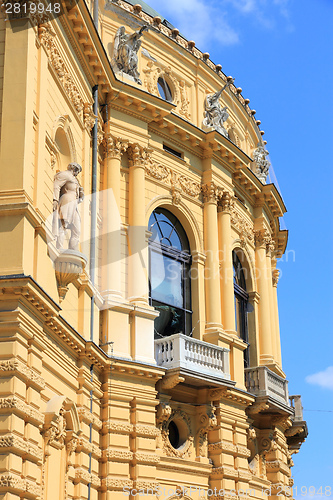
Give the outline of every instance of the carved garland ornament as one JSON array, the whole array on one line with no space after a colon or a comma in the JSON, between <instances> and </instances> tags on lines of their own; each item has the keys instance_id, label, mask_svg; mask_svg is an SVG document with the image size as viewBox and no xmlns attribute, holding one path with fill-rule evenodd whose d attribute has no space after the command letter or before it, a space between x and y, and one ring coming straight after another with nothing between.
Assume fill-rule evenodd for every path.
<instances>
[{"instance_id":1,"label":"carved garland ornament","mask_svg":"<svg viewBox=\"0 0 333 500\"><path fill-rule=\"evenodd\" d=\"M45 48L50 62L58 76L69 98L78 112L82 111L84 107L84 103L71 75L68 71L64 62L56 46L54 39L55 35L49 22L45 22L44 24L39 26L39 38L41 43Z\"/></svg>"},{"instance_id":2,"label":"carved garland ornament","mask_svg":"<svg viewBox=\"0 0 333 500\"><path fill-rule=\"evenodd\" d=\"M241 241L241 245L244 247L247 243L254 244L254 239L253 224L249 222L233 209L231 212L231 224L236 230L239 234L239 237Z\"/></svg>"},{"instance_id":3,"label":"carved garland ornament","mask_svg":"<svg viewBox=\"0 0 333 500\"><path fill-rule=\"evenodd\" d=\"M172 410L170 417L166 420L164 420L161 426L161 434L163 446L163 450L166 455L172 457L182 458L186 458L190 457L194 439L191 428L191 423L190 419L186 413L179 409L175 409L177 410ZM188 431L188 436L187 440L180 449L175 449L171 444L169 440L169 432L168 427L171 421L176 419L180 419L184 421L187 427Z\"/></svg>"}]
</instances>

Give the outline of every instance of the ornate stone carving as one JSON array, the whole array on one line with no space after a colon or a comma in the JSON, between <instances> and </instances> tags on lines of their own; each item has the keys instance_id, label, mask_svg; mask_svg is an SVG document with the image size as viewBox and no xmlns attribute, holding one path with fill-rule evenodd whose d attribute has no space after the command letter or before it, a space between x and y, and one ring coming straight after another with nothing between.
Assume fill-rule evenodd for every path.
<instances>
[{"instance_id":1,"label":"ornate stone carving","mask_svg":"<svg viewBox=\"0 0 333 500\"><path fill-rule=\"evenodd\" d=\"M156 427L152 425L136 424L137 425L133 425L132 433L136 435L137 436L155 438L159 435L159 431Z\"/></svg>"},{"instance_id":2,"label":"ornate stone carving","mask_svg":"<svg viewBox=\"0 0 333 500\"><path fill-rule=\"evenodd\" d=\"M80 420L80 421L84 421L84 422L89 424L92 423L93 427L99 430L102 428L102 421L93 414L88 408L84 407L78 407L77 410Z\"/></svg>"},{"instance_id":3,"label":"ornate stone carving","mask_svg":"<svg viewBox=\"0 0 333 500\"><path fill-rule=\"evenodd\" d=\"M45 48L50 62L57 74L63 86L66 93L77 111L81 112L84 106L84 103L72 76L68 71L64 62L57 48L54 40L55 36L50 23L45 23L38 28L40 42Z\"/></svg>"},{"instance_id":4,"label":"ornate stone carving","mask_svg":"<svg viewBox=\"0 0 333 500\"><path fill-rule=\"evenodd\" d=\"M178 186L174 185L172 185L171 188L171 193L174 206L182 202L182 194L181 190Z\"/></svg>"},{"instance_id":5,"label":"ornate stone carving","mask_svg":"<svg viewBox=\"0 0 333 500\"><path fill-rule=\"evenodd\" d=\"M108 158L115 158L120 160L123 153L127 150L128 146L128 141L124 140L120 138L117 138L110 133L105 133L103 143L105 150L105 157Z\"/></svg>"},{"instance_id":6,"label":"ornate stone carving","mask_svg":"<svg viewBox=\"0 0 333 500\"><path fill-rule=\"evenodd\" d=\"M93 113L93 105L90 103L86 103L84 104L83 113L83 117L84 123L89 133L92 129L94 127L97 116Z\"/></svg>"},{"instance_id":7,"label":"ornate stone carving","mask_svg":"<svg viewBox=\"0 0 333 500\"><path fill-rule=\"evenodd\" d=\"M156 465L157 464L160 462L160 458L158 455L154 454L144 453L136 452L133 454L133 458L136 462L144 464Z\"/></svg>"},{"instance_id":8,"label":"ornate stone carving","mask_svg":"<svg viewBox=\"0 0 333 500\"><path fill-rule=\"evenodd\" d=\"M180 100L180 106L179 113L184 116L187 120L191 120L191 117L189 109L190 102L187 96L186 88L186 84L184 80L180 80L179 82Z\"/></svg>"},{"instance_id":9,"label":"ornate stone carving","mask_svg":"<svg viewBox=\"0 0 333 500\"><path fill-rule=\"evenodd\" d=\"M177 181L185 193L192 197L196 197L200 196L201 188L200 184L194 181L183 175L179 175L177 178Z\"/></svg>"},{"instance_id":10,"label":"ornate stone carving","mask_svg":"<svg viewBox=\"0 0 333 500\"><path fill-rule=\"evenodd\" d=\"M231 208L231 224L236 230L239 234L239 237L241 241L241 245L244 247L247 243L253 244L254 242L253 224L243 217L235 210Z\"/></svg>"},{"instance_id":11,"label":"ornate stone carving","mask_svg":"<svg viewBox=\"0 0 333 500\"><path fill-rule=\"evenodd\" d=\"M198 408L199 429L197 433L197 437L196 441L197 447L197 457L201 457L208 458L208 432L217 426L217 419L215 413L216 408L212 406L208 405L209 406L203 406Z\"/></svg>"},{"instance_id":12,"label":"ornate stone carving","mask_svg":"<svg viewBox=\"0 0 333 500\"><path fill-rule=\"evenodd\" d=\"M145 168L146 164L151 161L151 155L152 151L150 148L146 148L141 146L137 143L130 144L127 151L130 165L131 166L141 166Z\"/></svg>"},{"instance_id":13,"label":"ornate stone carving","mask_svg":"<svg viewBox=\"0 0 333 500\"><path fill-rule=\"evenodd\" d=\"M203 122L203 128L214 129L223 135L223 136L228 137L228 131L223 127L224 122L228 119L229 115L226 106L222 108L219 100L222 93L233 81L233 79L224 85L221 90L212 94L207 95L204 102L205 116Z\"/></svg>"},{"instance_id":14,"label":"ornate stone carving","mask_svg":"<svg viewBox=\"0 0 333 500\"><path fill-rule=\"evenodd\" d=\"M125 27L121 26L117 31L114 42L113 57L112 63L115 71L121 71L134 78L137 83L142 84L142 83L139 77L140 75L138 69L138 57L137 53L141 45L141 40L139 40L144 31L148 29L148 26L143 26L140 30L130 34L125 34Z\"/></svg>"},{"instance_id":15,"label":"ornate stone carving","mask_svg":"<svg viewBox=\"0 0 333 500\"><path fill-rule=\"evenodd\" d=\"M89 471L80 467L75 469L75 482L78 483L82 483L86 484L90 483L93 487L97 488L101 486L101 481L99 477L95 474L93 473L89 473Z\"/></svg>"},{"instance_id":16,"label":"ornate stone carving","mask_svg":"<svg viewBox=\"0 0 333 500\"><path fill-rule=\"evenodd\" d=\"M41 412L36 409L31 407L15 396L9 397L0 399L0 409L11 409L22 415L26 420L32 420L39 424L44 424L44 416Z\"/></svg>"},{"instance_id":17,"label":"ornate stone carving","mask_svg":"<svg viewBox=\"0 0 333 500\"><path fill-rule=\"evenodd\" d=\"M52 229L53 235L56 240L56 245L58 249L62 250L67 228L71 230L71 236L69 242L69 249L77 251L78 247L81 228L80 217L78 210L78 204L82 202L84 197L83 189L77 179L77 175L82 171L82 167L76 163L70 163L65 171L59 172L55 175L53 191L53 216Z\"/></svg>"},{"instance_id":18,"label":"ornate stone carving","mask_svg":"<svg viewBox=\"0 0 333 500\"><path fill-rule=\"evenodd\" d=\"M272 272L272 283L274 287L277 287L279 279L280 274L280 270L278 269L273 269Z\"/></svg>"},{"instance_id":19,"label":"ornate stone carving","mask_svg":"<svg viewBox=\"0 0 333 500\"><path fill-rule=\"evenodd\" d=\"M8 433L0 436L0 449L6 448L10 448L14 449L19 454L24 455L28 455L35 458L39 461L41 461L43 457L43 453L42 449L35 445L12 433Z\"/></svg>"},{"instance_id":20,"label":"ornate stone carving","mask_svg":"<svg viewBox=\"0 0 333 500\"><path fill-rule=\"evenodd\" d=\"M129 451L116 450L114 449L108 448L110 449L105 450L105 457L108 460L116 462L128 462L132 460L133 458L133 452Z\"/></svg>"},{"instance_id":21,"label":"ornate stone carving","mask_svg":"<svg viewBox=\"0 0 333 500\"><path fill-rule=\"evenodd\" d=\"M160 384L162 389L171 389L173 388L180 383L184 382L185 380L185 378L176 373L177 374L166 375L163 377Z\"/></svg>"},{"instance_id":22,"label":"ornate stone carving","mask_svg":"<svg viewBox=\"0 0 333 500\"><path fill-rule=\"evenodd\" d=\"M4 360L0 361L0 376L7 376L7 372L10 371L16 372L22 375L25 379L29 381L29 384L37 386L41 390L45 388L45 380L39 375L31 368L27 366L17 359L11 358L12 359Z\"/></svg>"},{"instance_id":23,"label":"ornate stone carving","mask_svg":"<svg viewBox=\"0 0 333 500\"><path fill-rule=\"evenodd\" d=\"M161 428L164 422L168 421L171 415L172 411L171 406L166 402L161 401L157 408L156 417L156 424L158 428Z\"/></svg>"},{"instance_id":24,"label":"ornate stone carving","mask_svg":"<svg viewBox=\"0 0 333 500\"><path fill-rule=\"evenodd\" d=\"M145 171L147 175L161 181L162 180L166 180L170 173L169 169L166 167L160 164L153 162L150 156L148 156L148 160L145 166Z\"/></svg>"},{"instance_id":25,"label":"ornate stone carving","mask_svg":"<svg viewBox=\"0 0 333 500\"><path fill-rule=\"evenodd\" d=\"M54 421L52 421L49 427L43 431L44 437L46 442L46 446L50 445L55 447L61 449L65 446L66 430L66 421L64 416L65 412L64 406L60 410L59 414Z\"/></svg>"},{"instance_id":26,"label":"ornate stone carving","mask_svg":"<svg viewBox=\"0 0 333 500\"><path fill-rule=\"evenodd\" d=\"M116 434L130 434L133 430L133 425L129 423L123 422L110 421L106 422L105 426L109 431L110 432Z\"/></svg>"},{"instance_id":27,"label":"ornate stone carving","mask_svg":"<svg viewBox=\"0 0 333 500\"><path fill-rule=\"evenodd\" d=\"M111 477L107 477L107 478L102 479L101 484L103 488L105 488L110 491L117 491L122 490L123 492L125 488L129 488L129 489L133 488L133 481L128 479L120 479Z\"/></svg>"},{"instance_id":28,"label":"ornate stone carving","mask_svg":"<svg viewBox=\"0 0 333 500\"><path fill-rule=\"evenodd\" d=\"M254 232L255 243L256 247L263 248L267 249L270 244L271 244L272 240L270 232L266 229L261 229Z\"/></svg>"},{"instance_id":29,"label":"ornate stone carving","mask_svg":"<svg viewBox=\"0 0 333 500\"><path fill-rule=\"evenodd\" d=\"M257 147L253 153L253 160L255 168L254 172L262 183L266 185L266 179L269 172L270 161L265 158L269 153L261 142L259 142Z\"/></svg>"},{"instance_id":30,"label":"ornate stone carving","mask_svg":"<svg viewBox=\"0 0 333 500\"><path fill-rule=\"evenodd\" d=\"M218 195L218 189L216 185L212 182L208 182L210 183L205 184L201 187L203 195L204 203L210 202L217 203Z\"/></svg>"},{"instance_id":31,"label":"ornate stone carving","mask_svg":"<svg viewBox=\"0 0 333 500\"><path fill-rule=\"evenodd\" d=\"M191 428L191 423L190 419L186 413L179 409L175 409L177 410L172 410L170 417L162 422L161 431L162 444L164 453L168 456L182 458L186 458L190 456L194 439ZM170 421L178 419L182 420L186 424L188 432L188 436L186 441L180 449L174 449L169 440L169 432L168 428Z\"/></svg>"},{"instance_id":32,"label":"ornate stone carving","mask_svg":"<svg viewBox=\"0 0 333 500\"><path fill-rule=\"evenodd\" d=\"M226 191L223 191L219 197L218 203L219 207L221 207L222 212L231 213L234 207L234 198L233 194Z\"/></svg>"}]
</instances>

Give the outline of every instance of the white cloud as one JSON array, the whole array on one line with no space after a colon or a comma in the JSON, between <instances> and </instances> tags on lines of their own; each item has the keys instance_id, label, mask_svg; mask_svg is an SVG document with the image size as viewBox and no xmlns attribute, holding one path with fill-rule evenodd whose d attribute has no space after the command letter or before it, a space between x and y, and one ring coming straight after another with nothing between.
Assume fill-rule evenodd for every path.
<instances>
[{"instance_id":1,"label":"white cloud","mask_svg":"<svg viewBox=\"0 0 333 500\"><path fill-rule=\"evenodd\" d=\"M306 377L306 382L311 384L320 386L320 387L333 390L333 366L330 366L324 370Z\"/></svg>"},{"instance_id":2,"label":"white cloud","mask_svg":"<svg viewBox=\"0 0 333 500\"><path fill-rule=\"evenodd\" d=\"M224 46L235 44L239 42L238 34L229 24L226 19L226 14L222 9L220 4L218 9L210 3L204 0L170 0L161 6L160 0L153 0L148 3L175 26L189 40L194 40L198 48L204 52L207 50L207 46L214 42Z\"/></svg>"}]
</instances>

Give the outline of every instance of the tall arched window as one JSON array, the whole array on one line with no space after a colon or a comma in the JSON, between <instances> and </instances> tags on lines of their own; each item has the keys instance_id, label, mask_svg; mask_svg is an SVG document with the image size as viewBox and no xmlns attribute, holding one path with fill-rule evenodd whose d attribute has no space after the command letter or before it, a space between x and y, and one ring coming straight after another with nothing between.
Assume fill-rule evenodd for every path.
<instances>
[{"instance_id":1,"label":"tall arched window","mask_svg":"<svg viewBox=\"0 0 333 500\"><path fill-rule=\"evenodd\" d=\"M248 306L248 294L246 291L246 283L244 271L240 260L236 253L237 252L233 252L233 263L234 285L235 314L236 330L240 338L248 344L248 324L247 320ZM249 365L249 348L248 346L244 352L244 365L246 369Z\"/></svg>"},{"instance_id":2,"label":"tall arched window","mask_svg":"<svg viewBox=\"0 0 333 500\"><path fill-rule=\"evenodd\" d=\"M150 265L149 293L150 299L150 304L160 312L159 317L155 319L155 338L172 335L176 333L191 334L191 318L192 314L191 305L190 274L191 257L188 239L184 230L178 219L168 210L158 207L151 215L149 221L149 229L152 233L149 243Z\"/></svg>"}]
</instances>

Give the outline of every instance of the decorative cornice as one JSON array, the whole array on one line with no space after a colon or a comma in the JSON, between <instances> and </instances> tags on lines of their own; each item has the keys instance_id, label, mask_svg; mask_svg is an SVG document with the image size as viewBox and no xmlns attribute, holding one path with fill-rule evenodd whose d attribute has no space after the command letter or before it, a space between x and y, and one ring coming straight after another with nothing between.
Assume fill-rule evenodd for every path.
<instances>
[{"instance_id":1,"label":"decorative cornice","mask_svg":"<svg viewBox=\"0 0 333 500\"><path fill-rule=\"evenodd\" d=\"M41 491L41 486L32 481L24 478L10 472L0 473L0 488L5 488L5 491L17 493L18 490L26 493L33 497L40 497Z\"/></svg>"},{"instance_id":2,"label":"decorative cornice","mask_svg":"<svg viewBox=\"0 0 333 500\"><path fill-rule=\"evenodd\" d=\"M99 430L102 428L103 424L101 420L97 417L88 409L82 406L81 407L77 407L77 411L79 416L80 421L82 421L88 424L92 423L92 426Z\"/></svg>"},{"instance_id":3,"label":"decorative cornice","mask_svg":"<svg viewBox=\"0 0 333 500\"><path fill-rule=\"evenodd\" d=\"M120 462L129 462L133 460L133 452L125 450L118 450L110 448L107 448L109 449L103 451L103 457L110 461L122 463Z\"/></svg>"},{"instance_id":4,"label":"decorative cornice","mask_svg":"<svg viewBox=\"0 0 333 500\"><path fill-rule=\"evenodd\" d=\"M75 477L74 482L77 483L89 484L89 483L95 488L99 488L101 485L101 480L96 474L92 473L81 467L75 469Z\"/></svg>"}]
</instances>

